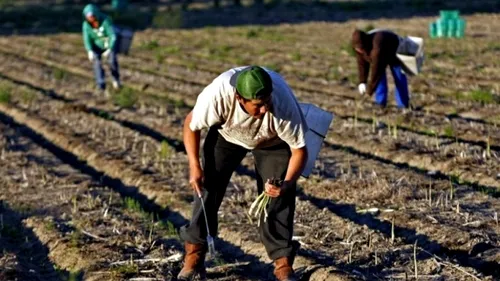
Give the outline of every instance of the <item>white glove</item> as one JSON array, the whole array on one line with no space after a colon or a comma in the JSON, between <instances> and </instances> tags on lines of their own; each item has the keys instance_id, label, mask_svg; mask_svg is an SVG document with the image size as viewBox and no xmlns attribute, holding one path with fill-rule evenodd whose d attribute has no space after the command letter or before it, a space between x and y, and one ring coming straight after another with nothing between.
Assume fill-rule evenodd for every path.
<instances>
[{"instance_id":1,"label":"white glove","mask_svg":"<svg viewBox=\"0 0 500 281\"><path fill-rule=\"evenodd\" d=\"M366 84L364 83L362 83L358 85L358 90L361 95L367 94L366 93Z\"/></svg>"},{"instance_id":2,"label":"white glove","mask_svg":"<svg viewBox=\"0 0 500 281\"><path fill-rule=\"evenodd\" d=\"M107 58L111 52L111 49L107 49L106 51L102 53L102 56L105 58Z\"/></svg>"},{"instance_id":3,"label":"white glove","mask_svg":"<svg viewBox=\"0 0 500 281\"><path fill-rule=\"evenodd\" d=\"M90 62L93 62L96 57L96 55L93 51L89 51L88 54L88 58Z\"/></svg>"}]
</instances>

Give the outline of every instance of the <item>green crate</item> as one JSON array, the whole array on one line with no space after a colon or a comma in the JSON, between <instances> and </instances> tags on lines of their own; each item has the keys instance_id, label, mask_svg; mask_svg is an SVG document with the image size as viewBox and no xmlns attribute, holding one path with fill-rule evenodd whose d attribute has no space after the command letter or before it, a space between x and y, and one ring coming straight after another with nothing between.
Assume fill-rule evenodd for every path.
<instances>
[{"instance_id":1,"label":"green crate","mask_svg":"<svg viewBox=\"0 0 500 281\"><path fill-rule=\"evenodd\" d=\"M440 15L441 19L447 20L450 19L458 19L460 15L460 12L457 10L440 10Z\"/></svg>"},{"instance_id":2,"label":"green crate","mask_svg":"<svg viewBox=\"0 0 500 281\"><path fill-rule=\"evenodd\" d=\"M446 24L447 28L446 33L446 37L452 38L453 36L454 38L457 31L457 20L455 19L448 19L447 21L446 19Z\"/></svg>"},{"instance_id":3,"label":"green crate","mask_svg":"<svg viewBox=\"0 0 500 281\"><path fill-rule=\"evenodd\" d=\"M460 18L461 19L457 19L457 27L455 35L456 38L463 38L465 35L466 22L465 20Z\"/></svg>"},{"instance_id":4,"label":"green crate","mask_svg":"<svg viewBox=\"0 0 500 281\"><path fill-rule=\"evenodd\" d=\"M443 38L441 37L446 37L448 33L448 27L447 22L446 20L438 19L436 22L437 29L436 30L437 37Z\"/></svg>"},{"instance_id":5,"label":"green crate","mask_svg":"<svg viewBox=\"0 0 500 281\"><path fill-rule=\"evenodd\" d=\"M435 22L431 22L429 25L429 36L432 38L438 38L437 29L437 23Z\"/></svg>"},{"instance_id":6,"label":"green crate","mask_svg":"<svg viewBox=\"0 0 500 281\"><path fill-rule=\"evenodd\" d=\"M432 38L463 38L465 34L466 23L465 19L462 18L458 15L460 14L458 10L441 10L440 13L440 17L436 21L429 24L429 36Z\"/></svg>"}]
</instances>

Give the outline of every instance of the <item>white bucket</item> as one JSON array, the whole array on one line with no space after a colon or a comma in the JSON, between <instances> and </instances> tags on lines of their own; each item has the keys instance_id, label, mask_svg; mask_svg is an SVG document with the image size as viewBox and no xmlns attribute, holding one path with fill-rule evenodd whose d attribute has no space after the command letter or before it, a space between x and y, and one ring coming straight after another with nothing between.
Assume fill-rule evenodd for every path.
<instances>
[{"instance_id":1,"label":"white bucket","mask_svg":"<svg viewBox=\"0 0 500 281\"><path fill-rule=\"evenodd\" d=\"M305 137L306 141L306 147L308 151L308 159L305 167L302 173L302 176L307 178L310 174L315 164L316 159L319 154L324 138L325 138L330 125L333 119L333 114L322 109L312 104L300 103L301 108L307 123L309 129L306 133Z\"/></svg>"},{"instance_id":2,"label":"white bucket","mask_svg":"<svg viewBox=\"0 0 500 281\"><path fill-rule=\"evenodd\" d=\"M423 38L417 37L408 36L400 39L400 44L396 56L400 61L405 72L410 75L415 75L420 74L424 59L423 42Z\"/></svg>"},{"instance_id":3,"label":"white bucket","mask_svg":"<svg viewBox=\"0 0 500 281\"><path fill-rule=\"evenodd\" d=\"M124 28L120 28L115 26L115 31L118 38L118 43L117 52L121 54L128 54L132 43L133 36L134 34L132 30Z\"/></svg>"}]
</instances>

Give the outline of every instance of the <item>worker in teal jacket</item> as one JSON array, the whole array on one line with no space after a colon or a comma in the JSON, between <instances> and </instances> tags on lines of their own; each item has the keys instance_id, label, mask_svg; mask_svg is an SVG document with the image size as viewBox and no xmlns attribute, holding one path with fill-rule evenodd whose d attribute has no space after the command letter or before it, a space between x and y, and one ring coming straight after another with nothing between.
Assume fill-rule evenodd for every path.
<instances>
[{"instance_id":1,"label":"worker in teal jacket","mask_svg":"<svg viewBox=\"0 0 500 281\"><path fill-rule=\"evenodd\" d=\"M94 72L97 86L103 93L106 87L104 71L101 64L101 58L107 58L109 63L113 80L113 87L118 90L121 86L116 50L118 49L118 40L117 35L113 27L111 18L104 14L93 4L89 4L84 7L83 13L84 19L82 27L84 46L87 51L89 60L93 63Z\"/></svg>"}]
</instances>

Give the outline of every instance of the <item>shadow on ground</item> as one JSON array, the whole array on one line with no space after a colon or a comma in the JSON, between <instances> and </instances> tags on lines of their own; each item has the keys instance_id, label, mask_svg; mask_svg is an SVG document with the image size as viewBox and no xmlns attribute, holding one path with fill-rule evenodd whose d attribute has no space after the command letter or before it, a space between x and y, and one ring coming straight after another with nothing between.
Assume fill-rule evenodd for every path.
<instances>
[{"instance_id":1,"label":"shadow on ground","mask_svg":"<svg viewBox=\"0 0 500 281\"><path fill-rule=\"evenodd\" d=\"M48 255L49 252L46 246L41 243L31 229L25 227L22 222L24 218L25 214L21 214L11 209L7 203L0 200L0 214L1 218L0 233L0 280L55 280L59 281L70 280L82 280L82 273L73 273L57 269L55 265L49 260Z\"/></svg>"},{"instance_id":2,"label":"shadow on ground","mask_svg":"<svg viewBox=\"0 0 500 281\"><path fill-rule=\"evenodd\" d=\"M417 232L417 230L398 226L394 226L394 231L397 237L401 238L405 243L412 244L417 240L420 247L430 253L438 255L445 255L454 259L459 265L473 268L486 275L498 276L500 272L496 262L485 261L480 258L474 257L465 251L448 248L440 244L424 234ZM365 225L372 230L376 230L387 237L390 237L392 230L392 226L390 222L381 220L370 214L359 214L356 210L356 206L351 204L336 203L330 200L320 198L305 194L301 191L297 191L298 198L311 202L312 204L321 209L325 208L337 216L345 218L359 225ZM420 260L430 258L428 254L422 253L416 258Z\"/></svg>"},{"instance_id":3,"label":"shadow on ground","mask_svg":"<svg viewBox=\"0 0 500 281\"><path fill-rule=\"evenodd\" d=\"M90 166L73 154L63 149L49 141L43 136L34 131L30 128L13 120L10 116L0 113L0 121L19 131L37 144L46 149L57 157L77 170L90 176L105 186L110 187L117 192L124 198L130 197L139 203L142 209L147 212L157 214L159 219L171 222L177 229L185 224L189 221L179 213L166 207L160 206L140 192L136 186L129 186L122 182L121 179L111 177L97 170ZM225 262L248 261L252 266L252 272L233 272L237 275L240 274L248 280L261 280L263 276L268 276L269 266L260 261L258 257L244 252L241 248L228 242L221 240L217 240L217 249L223 253L222 257ZM20 279L23 280L60 280L58 279ZM28 241L34 241L37 237L30 231L32 238ZM20 273L30 272L25 267ZM0 251L4 247L1 239L0 241ZM44 248L45 257L47 257L48 249ZM0 215L2 212L2 204L0 204ZM181 245L176 245L176 249L180 249ZM80 278L76 275L71 278ZM0 266L0 278L2 272ZM19 237L24 239L24 235ZM50 269L54 270L53 265ZM18 237L20 235L11 235ZM41 250L36 253L42 253ZM69 275L63 272L62 274Z\"/></svg>"}]
</instances>

